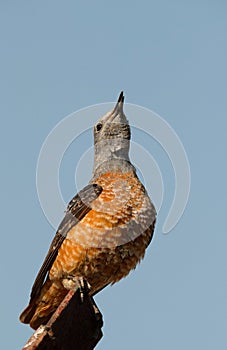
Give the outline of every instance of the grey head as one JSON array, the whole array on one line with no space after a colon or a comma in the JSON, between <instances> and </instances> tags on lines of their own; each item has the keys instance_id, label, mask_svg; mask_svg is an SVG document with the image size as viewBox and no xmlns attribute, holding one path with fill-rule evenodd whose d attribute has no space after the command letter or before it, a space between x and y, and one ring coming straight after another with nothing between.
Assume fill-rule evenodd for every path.
<instances>
[{"instance_id":1,"label":"grey head","mask_svg":"<svg viewBox=\"0 0 227 350\"><path fill-rule=\"evenodd\" d=\"M119 96L118 100L113 110L109 112L100 118L97 122L94 127L94 158L93 179L97 178L98 176L102 174L110 171L115 172L125 172L130 171L135 172L135 168L131 165L129 157L130 137L131 137L130 126L126 117L123 110L124 99L123 90Z\"/></svg>"}]
</instances>

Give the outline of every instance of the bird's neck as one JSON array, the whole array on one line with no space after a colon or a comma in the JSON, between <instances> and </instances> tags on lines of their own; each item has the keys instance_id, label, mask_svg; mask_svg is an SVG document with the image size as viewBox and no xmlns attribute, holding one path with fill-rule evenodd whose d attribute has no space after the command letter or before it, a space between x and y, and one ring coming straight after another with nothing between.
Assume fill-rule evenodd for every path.
<instances>
[{"instance_id":1,"label":"bird's neck","mask_svg":"<svg viewBox=\"0 0 227 350\"><path fill-rule=\"evenodd\" d=\"M119 158L110 158L97 163L95 161L94 164L92 179L92 182L100 176L107 173L129 173L136 174L136 170L134 166L130 163L129 156L127 159Z\"/></svg>"}]
</instances>

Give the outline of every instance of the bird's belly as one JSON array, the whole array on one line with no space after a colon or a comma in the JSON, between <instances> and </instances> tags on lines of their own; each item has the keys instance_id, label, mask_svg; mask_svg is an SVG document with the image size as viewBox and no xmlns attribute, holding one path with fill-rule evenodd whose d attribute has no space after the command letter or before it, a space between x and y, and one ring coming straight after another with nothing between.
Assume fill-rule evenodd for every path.
<instances>
[{"instance_id":1,"label":"bird's belly","mask_svg":"<svg viewBox=\"0 0 227 350\"><path fill-rule=\"evenodd\" d=\"M152 230L146 230L145 232L134 240L121 245L110 247L85 247L67 238L64 240L64 249L60 249L58 256L51 269L49 276L51 280L61 280L70 276L80 277L83 276L87 280L91 287L91 294L93 294L100 289L101 289L106 285L111 283L111 285L127 275L131 270L135 268L138 263L143 257L147 246L151 238Z\"/></svg>"}]
</instances>

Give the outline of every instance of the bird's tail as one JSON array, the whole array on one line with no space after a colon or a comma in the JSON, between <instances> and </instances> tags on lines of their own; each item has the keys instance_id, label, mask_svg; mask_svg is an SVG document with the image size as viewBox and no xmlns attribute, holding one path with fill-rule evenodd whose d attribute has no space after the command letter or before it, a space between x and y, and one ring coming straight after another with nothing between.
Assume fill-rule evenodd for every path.
<instances>
[{"instance_id":1,"label":"bird's tail","mask_svg":"<svg viewBox=\"0 0 227 350\"><path fill-rule=\"evenodd\" d=\"M33 301L30 301L29 305L24 309L19 318L22 323L29 324L35 312L37 306L36 304L36 300L31 300Z\"/></svg>"},{"instance_id":2,"label":"bird's tail","mask_svg":"<svg viewBox=\"0 0 227 350\"><path fill-rule=\"evenodd\" d=\"M40 295L31 300L29 304L21 314L19 318L22 323L30 324L33 329L37 329L41 324L46 324L49 319L50 318L66 295L67 291L63 286L54 282L47 280L44 284L40 292Z\"/></svg>"}]
</instances>

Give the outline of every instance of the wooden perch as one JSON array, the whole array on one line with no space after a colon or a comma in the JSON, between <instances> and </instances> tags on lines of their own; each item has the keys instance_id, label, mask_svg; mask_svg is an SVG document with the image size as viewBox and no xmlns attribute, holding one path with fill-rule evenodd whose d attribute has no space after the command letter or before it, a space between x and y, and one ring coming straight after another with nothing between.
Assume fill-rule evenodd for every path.
<instances>
[{"instance_id":1,"label":"wooden perch","mask_svg":"<svg viewBox=\"0 0 227 350\"><path fill-rule=\"evenodd\" d=\"M102 315L95 303L92 297L89 296L88 293L83 293L83 299L82 301L79 288L76 292L72 291L69 291L65 298L50 319L47 324L38 328L28 341L22 350L75 350L92 350L97 344L102 337L102 333L101 329L103 325Z\"/></svg>"}]
</instances>

